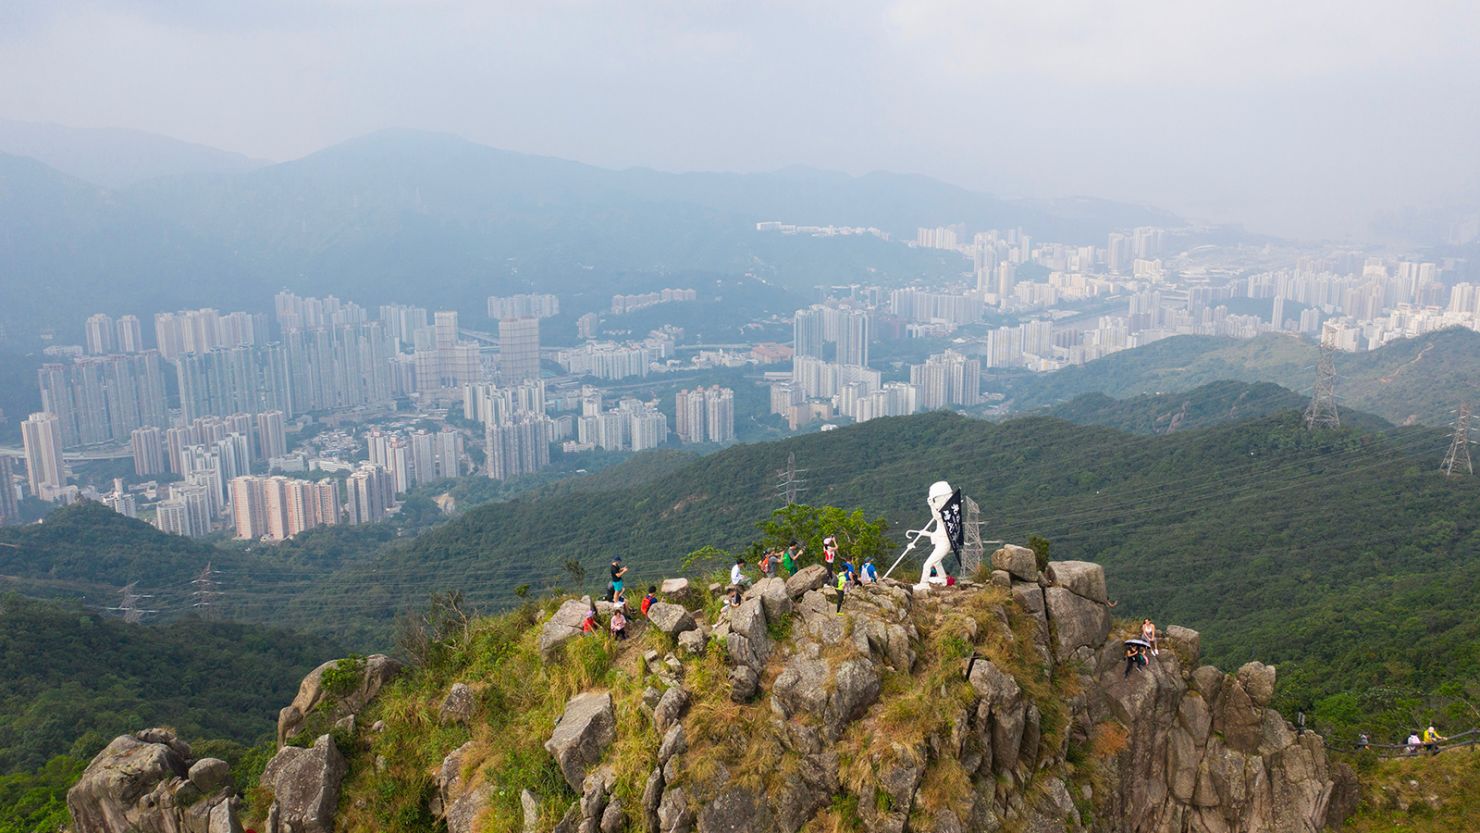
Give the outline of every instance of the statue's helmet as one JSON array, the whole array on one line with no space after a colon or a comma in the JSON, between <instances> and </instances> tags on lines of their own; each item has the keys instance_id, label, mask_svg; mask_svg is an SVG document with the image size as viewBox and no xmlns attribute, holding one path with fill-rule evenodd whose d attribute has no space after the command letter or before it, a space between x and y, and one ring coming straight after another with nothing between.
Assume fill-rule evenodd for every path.
<instances>
[{"instance_id":1,"label":"statue's helmet","mask_svg":"<svg viewBox=\"0 0 1480 833\"><path fill-rule=\"evenodd\" d=\"M934 509L938 509L950 498L954 491L947 481L937 481L930 486L927 499L927 503Z\"/></svg>"}]
</instances>

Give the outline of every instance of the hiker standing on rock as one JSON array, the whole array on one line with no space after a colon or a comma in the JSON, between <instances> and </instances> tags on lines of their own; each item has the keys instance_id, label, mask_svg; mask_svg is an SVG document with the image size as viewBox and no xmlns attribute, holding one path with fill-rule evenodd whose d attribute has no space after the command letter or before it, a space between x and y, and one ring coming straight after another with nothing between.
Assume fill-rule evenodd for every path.
<instances>
[{"instance_id":1,"label":"hiker standing on rock","mask_svg":"<svg viewBox=\"0 0 1480 833\"><path fill-rule=\"evenodd\" d=\"M832 536L827 536L823 542L823 547L824 563L829 575L833 575L835 562L838 554L838 545L836 537Z\"/></svg>"},{"instance_id":2,"label":"hiker standing on rock","mask_svg":"<svg viewBox=\"0 0 1480 833\"><path fill-rule=\"evenodd\" d=\"M797 560L804 554L805 550L796 540L792 540L789 547L785 551L782 558L782 566L787 572L788 576L796 575L797 569Z\"/></svg>"},{"instance_id":3,"label":"hiker standing on rock","mask_svg":"<svg viewBox=\"0 0 1480 833\"><path fill-rule=\"evenodd\" d=\"M610 566L610 587L613 599L622 592L624 584L623 578L628 571L628 567L624 566L620 556L614 556Z\"/></svg>"}]
</instances>

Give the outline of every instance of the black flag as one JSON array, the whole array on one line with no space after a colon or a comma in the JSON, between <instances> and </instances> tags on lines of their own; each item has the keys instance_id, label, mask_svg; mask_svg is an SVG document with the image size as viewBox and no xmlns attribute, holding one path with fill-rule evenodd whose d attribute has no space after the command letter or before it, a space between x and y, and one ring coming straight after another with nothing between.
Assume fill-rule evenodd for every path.
<instances>
[{"instance_id":1,"label":"black flag","mask_svg":"<svg viewBox=\"0 0 1480 833\"><path fill-rule=\"evenodd\" d=\"M958 488L941 508L940 515L954 554L959 558L964 539L964 525L962 513L962 491Z\"/></svg>"}]
</instances>

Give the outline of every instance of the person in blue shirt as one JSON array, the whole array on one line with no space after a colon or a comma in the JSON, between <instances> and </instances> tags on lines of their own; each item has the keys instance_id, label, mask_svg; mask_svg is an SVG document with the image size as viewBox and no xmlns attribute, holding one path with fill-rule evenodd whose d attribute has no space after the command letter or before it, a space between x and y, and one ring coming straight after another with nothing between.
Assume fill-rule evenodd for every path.
<instances>
[{"instance_id":1,"label":"person in blue shirt","mask_svg":"<svg viewBox=\"0 0 1480 833\"><path fill-rule=\"evenodd\" d=\"M865 559L862 571L861 583L876 584L878 580L877 570L872 557Z\"/></svg>"}]
</instances>

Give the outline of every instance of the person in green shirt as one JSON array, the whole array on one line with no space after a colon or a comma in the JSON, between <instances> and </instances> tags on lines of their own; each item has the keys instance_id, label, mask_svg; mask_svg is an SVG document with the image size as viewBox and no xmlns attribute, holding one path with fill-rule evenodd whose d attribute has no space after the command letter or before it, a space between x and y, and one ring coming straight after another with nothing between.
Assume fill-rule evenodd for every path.
<instances>
[{"instance_id":1,"label":"person in green shirt","mask_svg":"<svg viewBox=\"0 0 1480 833\"><path fill-rule=\"evenodd\" d=\"M797 571L797 561L804 554L805 550L796 540L792 540L789 546L784 553L782 559L782 566L787 572L788 576L794 575Z\"/></svg>"}]
</instances>

